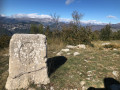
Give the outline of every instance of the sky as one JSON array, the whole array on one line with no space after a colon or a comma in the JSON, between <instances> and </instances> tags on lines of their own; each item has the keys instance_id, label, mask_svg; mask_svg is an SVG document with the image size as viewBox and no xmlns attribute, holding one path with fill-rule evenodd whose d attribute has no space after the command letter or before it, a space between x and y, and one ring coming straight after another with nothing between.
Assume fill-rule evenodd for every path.
<instances>
[{"instance_id":1,"label":"sky","mask_svg":"<svg viewBox=\"0 0 120 90\"><path fill-rule=\"evenodd\" d=\"M104 23L120 23L120 0L3 0L0 2L2 7L0 7L2 10L1 14L8 16L18 17L25 16L25 15L31 17L49 17L50 15L55 13L60 16L61 19L64 20L68 21L72 19L72 17L71 15L74 10L75 12L75 10L84 15L81 21L86 22Z\"/></svg>"}]
</instances>

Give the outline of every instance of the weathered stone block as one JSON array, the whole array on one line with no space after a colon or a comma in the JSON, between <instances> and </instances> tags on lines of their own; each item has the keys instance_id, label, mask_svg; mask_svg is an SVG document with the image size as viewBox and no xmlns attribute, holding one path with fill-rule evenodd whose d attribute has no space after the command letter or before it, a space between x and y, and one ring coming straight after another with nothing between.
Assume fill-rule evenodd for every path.
<instances>
[{"instance_id":1,"label":"weathered stone block","mask_svg":"<svg viewBox=\"0 0 120 90\"><path fill-rule=\"evenodd\" d=\"M9 75L6 84L6 89L10 90L23 88L27 88L31 83L38 84L48 84L50 82L48 77L47 70L46 59L47 61L46 52L46 36L41 34L15 34L12 37L11 41L10 39L9 55L10 53L9 64Z\"/></svg>"}]
</instances>

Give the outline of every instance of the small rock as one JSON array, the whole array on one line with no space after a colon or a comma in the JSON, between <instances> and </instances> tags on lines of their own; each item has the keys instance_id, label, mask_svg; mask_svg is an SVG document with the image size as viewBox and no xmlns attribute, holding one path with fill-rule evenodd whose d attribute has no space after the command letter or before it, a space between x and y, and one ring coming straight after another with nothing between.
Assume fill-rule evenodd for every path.
<instances>
[{"instance_id":1,"label":"small rock","mask_svg":"<svg viewBox=\"0 0 120 90\"><path fill-rule=\"evenodd\" d=\"M76 46L68 45L65 47L72 49L76 48Z\"/></svg>"},{"instance_id":2,"label":"small rock","mask_svg":"<svg viewBox=\"0 0 120 90\"><path fill-rule=\"evenodd\" d=\"M109 43L102 43L102 46L111 44Z\"/></svg>"},{"instance_id":3,"label":"small rock","mask_svg":"<svg viewBox=\"0 0 120 90\"><path fill-rule=\"evenodd\" d=\"M64 88L64 90L68 90L70 89Z\"/></svg>"},{"instance_id":4,"label":"small rock","mask_svg":"<svg viewBox=\"0 0 120 90\"><path fill-rule=\"evenodd\" d=\"M76 90L78 89L74 89L72 90Z\"/></svg>"},{"instance_id":5,"label":"small rock","mask_svg":"<svg viewBox=\"0 0 120 90\"><path fill-rule=\"evenodd\" d=\"M85 81L81 81L80 84L82 86L84 86L86 82Z\"/></svg>"},{"instance_id":6,"label":"small rock","mask_svg":"<svg viewBox=\"0 0 120 90\"><path fill-rule=\"evenodd\" d=\"M70 55L72 53L67 53L67 55Z\"/></svg>"},{"instance_id":7,"label":"small rock","mask_svg":"<svg viewBox=\"0 0 120 90\"><path fill-rule=\"evenodd\" d=\"M81 49L86 49L86 46L84 44L80 44L76 46L78 47L76 48Z\"/></svg>"},{"instance_id":8,"label":"small rock","mask_svg":"<svg viewBox=\"0 0 120 90\"><path fill-rule=\"evenodd\" d=\"M92 71L89 71L87 72L88 76L92 76Z\"/></svg>"},{"instance_id":9,"label":"small rock","mask_svg":"<svg viewBox=\"0 0 120 90\"><path fill-rule=\"evenodd\" d=\"M89 61L85 59L84 61L86 62L90 62Z\"/></svg>"},{"instance_id":10,"label":"small rock","mask_svg":"<svg viewBox=\"0 0 120 90\"><path fill-rule=\"evenodd\" d=\"M61 56L62 52L61 51L56 54L57 56Z\"/></svg>"},{"instance_id":11,"label":"small rock","mask_svg":"<svg viewBox=\"0 0 120 90\"><path fill-rule=\"evenodd\" d=\"M34 88L30 88L27 90L36 90Z\"/></svg>"},{"instance_id":12,"label":"small rock","mask_svg":"<svg viewBox=\"0 0 120 90\"><path fill-rule=\"evenodd\" d=\"M54 87L52 86L51 85L50 90L54 90Z\"/></svg>"},{"instance_id":13,"label":"small rock","mask_svg":"<svg viewBox=\"0 0 120 90\"><path fill-rule=\"evenodd\" d=\"M70 50L68 49L63 49L60 51L64 52L68 52Z\"/></svg>"},{"instance_id":14,"label":"small rock","mask_svg":"<svg viewBox=\"0 0 120 90\"><path fill-rule=\"evenodd\" d=\"M74 52L74 54L72 55L76 56L80 54L79 52Z\"/></svg>"},{"instance_id":15,"label":"small rock","mask_svg":"<svg viewBox=\"0 0 120 90\"><path fill-rule=\"evenodd\" d=\"M120 76L119 75L119 72L117 71L113 71L112 74L116 77Z\"/></svg>"},{"instance_id":16,"label":"small rock","mask_svg":"<svg viewBox=\"0 0 120 90\"><path fill-rule=\"evenodd\" d=\"M90 80L90 78L85 78L88 80Z\"/></svg>"},{"instance_id":17,"label":"small rock","mask_svg":"<svg viewBox=\"0 0 120 90\"><path fill-rule=\"evenodd\" d=\"M118 49L114 48L113 50L116 51Z\"/></svg>"},{"instance_id":18,"label":"small rock","mask_svg":"<svg viewBox=\"0 0 120 90\"><path fill-rule=\"evenodd\" d=\"M38 84L37 87L41 87L41 84Z\"/></svg>"},{"instance_id":19,"label":"small rock","mask_svg":"<svg viewBox=\"0 0 120 90\"><path fill-rule=\"evenodd\" d=\"M72 78L75 76L71 75L68 77Z\"/></svg>"},{"instance_id":20,"label":"small rock","mask_svg":"<svg viewBox=\"0 0 120 90\"><path fill-rule=\"evenodd\" d=\"M83 85L82 90L87 90L85 86L84 87Z\"/></svg>"}]
</instances>

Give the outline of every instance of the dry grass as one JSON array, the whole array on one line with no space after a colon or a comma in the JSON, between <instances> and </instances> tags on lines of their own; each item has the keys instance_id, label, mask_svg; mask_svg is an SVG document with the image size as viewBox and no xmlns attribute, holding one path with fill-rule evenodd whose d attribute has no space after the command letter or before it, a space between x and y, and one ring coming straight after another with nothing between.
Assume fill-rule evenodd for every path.
<instances>
[{"instance_id":1,"label":"dry grass","mask_svg":"<svg viewBox=\"0 0 120 90\"><path fill-rule=\"evenodd\" d=\"M4 90L6 88L4 88L8 75L8 65L9 61L8 58L9 60L8 53L8 48L1 50L0 53L0 90Z\"/></svg>"},{"instance_id":2,"label":"dry grass","mask_svg":"<svg viewBox=\"0 0 120 90\"><path fill-rule=\"evenodd\" d=\"M109 50L103 49L98 49L102 47L101 44L104 43L111 43L116 45L120 45L120 41L100 41L96 42L91 42L93 43L95 47L93 47L87 46L87 49L70 49L69 53L71 53L71 55L67 55L65 52L61 55L67 58L67 61L57 69L56 70L55 72L51 74L50 79L51 83L50 84L46 86L42 86L41 90L46 90L45 87L47 87L47 90L51 87L55 88L53 89L56 90L67 90L74 89L81 90L82 88L86 88L86 89L90 87L100 88L104 87L103 79L107 77L111 77L119 81L120 80L120 76L115 76L113 73L113 71L117 71L120 75L120 49L115 50L107 49ZM0 83L2 83L0 86L0 90L4 90L4 86L7 78L8 72L8 56L3 56L3 52L4 52L4 54L8 52L8 49L6 49L6 51L1 51L0 56ZM58 52L63 48L67 45L57 39L56 40L52 40L48 42L48 57L55 57L57 52ZM76 52L76 51L80 53L81 54L77 56L73 56L73 53ZM34 85L30 87L33 87L37 89L35 90L40 90L40 88L36 88ZM85 82L83 86L81 83L81 82Z\"/></svg>"},{"instance_id":3,"label":"dry grass","mask_svg":"<svg viewBox=\"0 0 120 90\"><path fill-rule=\"evenodd\" d=\"M59 39L58 38L52 39L54 38L50 39L49 38L47 48L48 52L48 56L51 57L55 54L52 53L55 53L59 51L67 45Z\"/></svg>"}]
</instances>

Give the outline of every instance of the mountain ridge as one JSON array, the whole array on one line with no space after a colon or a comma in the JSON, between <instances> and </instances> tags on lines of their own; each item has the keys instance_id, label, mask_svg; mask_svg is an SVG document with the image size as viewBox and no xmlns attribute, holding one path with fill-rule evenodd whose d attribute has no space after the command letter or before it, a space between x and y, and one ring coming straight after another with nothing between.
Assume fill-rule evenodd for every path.
<instances>
[{"instance_id":1,"label":"mountain ridge","mask_svg":"<svg viewBox=\"0 0 120 90\"><path fill-rule=\"evenodd\" d=\"M7 23L5 24L9 23L7 24L12 23L12 24L19 23L29 23L27 24L35 23L39 24L40 23L44 25L45 26L49 26L47 25L52 26L53 26L54 23L53 22L51 18L35 18L25 17L19 18L7 17L0 15L0 23ZM100 25L102 24L96 24L92 23L94 24L89 24L81 23L82 26L91 26L92 30L93 31L98 30L102 30L100 29L105 28L103 27L107 24ZM118 24L111 24L111 29L114 31L120 30L120 23L116 23ZM61 24L66 24L66 25L70 22L58 22Z\"/></svg>"}]
</instances>

